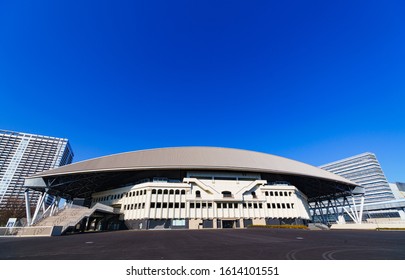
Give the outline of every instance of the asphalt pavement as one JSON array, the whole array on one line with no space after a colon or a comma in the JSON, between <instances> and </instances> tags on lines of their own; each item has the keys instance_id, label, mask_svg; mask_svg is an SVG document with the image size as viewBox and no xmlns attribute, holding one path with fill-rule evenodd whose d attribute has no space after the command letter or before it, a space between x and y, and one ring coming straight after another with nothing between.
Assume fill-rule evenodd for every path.
<instances>
[{"instance_id":1,"label":"asphalt pavement","mask_svg":"<svg viewBox=\"0 0 405 280\"><path fill-rule=\"evenodd\" d=\"M291 229L263 229L256 228L252 229L191 230L173 230L125 231L90 233L50 237L0 237L0 259L21 260L114 260L160 260L164 259L177 260L324 260L392 260L396 259L405 260L405 231L366 231L344 230L315 231Z\"/></svg>"}]
</instances>

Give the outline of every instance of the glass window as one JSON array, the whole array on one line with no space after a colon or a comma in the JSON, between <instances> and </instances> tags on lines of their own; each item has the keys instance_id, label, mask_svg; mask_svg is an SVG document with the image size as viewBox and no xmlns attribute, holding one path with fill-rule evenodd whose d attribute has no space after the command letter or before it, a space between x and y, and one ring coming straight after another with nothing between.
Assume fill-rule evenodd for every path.
<instances>
[{"instance_id":1,"label":"glass window","mask_svg":"<svg viewBox=\"0 0 405 280\"><path fill-rule=\"evenodd\" d=\"M160 202L157 202L156 204L156 208L162 208L162 206Z\"/></svg>"},{"instance_id":2,"label":"glass window","mask_svg":"<svg viewBox=\"0 0 405 280\"><path fill-rule=\"evenodd\" d=\"M273 196L273 191L270 191L270 196Z\"/></svg>"},{"instance_id":3,"label":"glass window","mask_svg":"<svg viewBox=\"0 0 405 280\"><path fill-rule=\"evenodd\" d=\"M258 207L257 203L254 203L253 205L256 210Z\"/></svg>"},{"instance_id":4,"label":"glass window","mask_svg":"<svg viewBox=\"0 0 405 280\"><path fill-rule=\"evenodd\" d=\"M153 189L152 192L152 194L156 194L156 189Z\"/></svg>"},{"instance_id":5,"label":"glass window","mask_svg":"<svg viewBox=\"0 0 405 280\"><path fill-rule=\"evenodd\" d=\"M175 190L175 194L177 195L181 193L180 192L179 190Z\"/></svg>"},{"instance_id":6,"label":"glass window","mask_svg":"<svg viewBox=\"0 0 405 280\"><path fill-rule=\"evenodd\" d=\"M168 194L168 190L166 188L163 192L163 194Z\"/></svg>"},{"instance_id":7,"label":"glass window","mask_svg":"<svg viewBox=\"0 0 405 280\"><path fill-rule=\"evenodd\" d=\"M196 198L201 198L201 193L198 189L196 192Z\"/></svg>"},{"instance_id":8,"label":"glass window","mask_svg":"<svg viewBox=\"0 0 405 280\"><path fill-rule=\"evenodd\" d=\"M174 206L176 208L180 208L180 204L179 203L175 203Z\"/></svg>"},{"instance_id":9,"label":"glass window","mask_svg":"<svg viewBox=\"0 0 405 280\"><path fill-rule=\"evenodd\" d=\"M261 210L263 207L262 203L259 203L258 205Z\"/></svg>"},{"instance_id":10,"label":"glass window","mask_svg":"<svg viewBox=\"0 0 405 280\"><path fill-rule=\"evenodd\" d=\"M190 203L190 208L195 208L195 204L194 203Z\"/></svg>"},{"instance_id":11,"label":"glass window","mask_svg":"<svg viewBox=\"0 0 405 280\"><path fill-rule=\"evenodd\" d=\"M277 208L280 209L281 208L280 203L277 203Z\"/></svg>"},{"instance_id":12,"label":"glass window","mask_svg":"<svg viewBox=\"0 0 405 280\"><path fill-rule=\"evenodd\" d=\"M172 194L170 195L174 194L174 190L172 188L169 192L169 194Z\"/></svg>"},{"instance_id":13,"label":"glass window","mask_svg":"<svg viewBox=\"0 0 405 280\"><path fill-rule=\"evenodd\" d=\"M286 208L285 203L282 203L282 208L285 209Z\"/></svg>"},{"instance_id":14,"label":"glass window","mask_svg":"<svg viewBox=\"0 0 405 280\"><path fill-rule=\"evenodd\" d=\"M166 208L168 207L168 204L165 202L163 202L163 206L161 207Z\"/></svg>"},{"instance_id":15,"label":"glass window","mask_svg":"<svg viewBox=\"0 0 405 280\"><path fill-rule=\"evenodd\" d=\"M196 203L196 208L201 208L201 204L200 203Z\"/></svg>"},{"instance_id":16,"label":"glass window","mask_svg":"<svg viewBox=\"0 0 405 280\"><path fill-rule=\"evenodd\" d=\"M231 197L232 197L232 193L229 191L223 191L222 193L224 198Z\"/></svg>"},{"instance_id":17,"label":"glass window","mask_svg":"<svg viewBox=\"0 0 405 280\"><path fill-rule=\"evenodd\" d=\"M271 209L269 208L271 208L271 204L269 203L267 203L267 208Z\"/></svg>"},{"instance_id":18,"label":"glass window","mask_svg":"<svg viewBox=\"0 0 405 280\"><path fill-rule=\"evenodd\" d=\"M267 190L265 193L265 196L269 196L269 194Z\"/></svg>"},{"instance_id":19,"label":"glass window","mask_svg":"<svg viewBox=\"0 0 405 280\"><path fill-rule=\"evenodd\" d=\"M234 203L234 208L238 208L238 203Z\"/></svg>"},{"instance_id":20,"label":"glass window","mask_svg":"<svg viewBox=\"0 0 405 280\"><path fill-rule=\"evenodd\" d=\"M185 190L181 190L181 194L184 195L185 194Z\"/></svg>"},{"instance_id":21,"label":"glass window","mask_svg":"<svg viewBox=\"0 0 405 280\"><path fill-rule=\"evenodd\" d=\"M243 208L247 208L247 204L245 203L241 204L243 205Z\"/></svg>"},{"instance_id":22,"label":"glass window","mask_svg":"<svg viewBox=\"0 0 405 280\"><path fill-rule=\"evenodd\" d=\"M162 189L159 189L157 193L158 194L162 194Z\"/></svg>"},{"instance_id":23,"label":"glass window","mask_svg":"<svg viewBox=\"0 0 405 280\"><path fill-rule=\"evenodd\" d=\"M185 208L185 203L181 203L181 208Z\"/></svg>"},{"instance_id":24,"label":"glass window","mask_svg":"<svg viewBox=\"0 0 405 280\"><path fill-rule=\"evenodd\" d=\"M217 203L217 208L222 208L222 204L221 203Z\"/></svg>"}]
</instances>

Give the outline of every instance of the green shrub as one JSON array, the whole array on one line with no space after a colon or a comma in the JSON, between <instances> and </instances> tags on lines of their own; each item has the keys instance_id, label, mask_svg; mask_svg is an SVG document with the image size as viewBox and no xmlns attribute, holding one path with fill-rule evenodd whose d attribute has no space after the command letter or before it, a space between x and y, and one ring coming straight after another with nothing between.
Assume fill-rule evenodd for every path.
<instances>
[{"instance_id":1,"label":"green shrub","mask_svg":"<svg viewBox=\"0 0 405 280\"><path fill-rule=\"evenodd\" d=\"M281 228L298 229L308 229L308 227L304 225L249 225L248 228Z\"/></svg>"},{"instance_id":2,"label":"green shrub","mask_svg":"<svg viewBox=\"0 0 405 280\"><path fill-rule=\"evenodd\" d=\"M375 230L400 230L405 231L405 228L385 228L381 227L383 228L378 228Z\"/></svg>"}]
</instances>

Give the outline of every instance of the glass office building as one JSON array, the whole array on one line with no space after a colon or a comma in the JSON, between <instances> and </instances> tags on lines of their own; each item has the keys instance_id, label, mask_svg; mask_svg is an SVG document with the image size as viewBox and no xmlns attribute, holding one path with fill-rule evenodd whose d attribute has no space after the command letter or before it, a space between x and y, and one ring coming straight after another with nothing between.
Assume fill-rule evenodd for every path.
<instances>
[{"instance_id":1,"label":"glass office building","mask_svg":"<svg viewBox=\"0 0 405 280\"><path fill-rule=\"evenodd\" d=\"M24 179L33 174L71 163L74 155L67 139L24 133L2 130L0 130L0 207L4 207L9 201L19 201L24 202ZM34 206L38 199L39 193L30 193L30 204ZM53 199L50 196L48 200Z\"/></svg>"},{"instance_id":2,"label":"glass office building","mask_svg":"<svg viewBox=\"0 0 405 280\"><path fill-rule=\"evenodd\" d=\"M393 200L395 199L394 195L392 191L381 167L375 155L371 153L364 153L359 155L358 155L321 166L319 167L323 169L341 176L362 186L365 188L365 204Z\"/></svg>"}]
</instances>

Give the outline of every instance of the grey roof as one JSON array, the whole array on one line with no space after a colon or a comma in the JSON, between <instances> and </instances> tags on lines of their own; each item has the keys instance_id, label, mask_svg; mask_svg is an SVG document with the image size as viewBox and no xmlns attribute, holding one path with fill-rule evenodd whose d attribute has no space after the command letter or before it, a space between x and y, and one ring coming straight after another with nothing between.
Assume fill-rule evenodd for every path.
<instances>
[{"instance_id":1,"label":"grey roof","mask_svg":"<svg viewBox=\"0 0 405 280\"><path fill-rule=\"evenodd\" d=\"M342 177L316 167L300 162L282 157L258 152L236 149L212 147L176 147L174 148L165 148L145 150L116 154L88 160L64 166L55 169L32 175L31 178L43 178L61 175L80 174L94 172L131 171L172 169L195 170L218 170L273 173L278 174L286 174L308 176L327 180L354 186L357 184Z\"/></svg>"}]
</instances>

